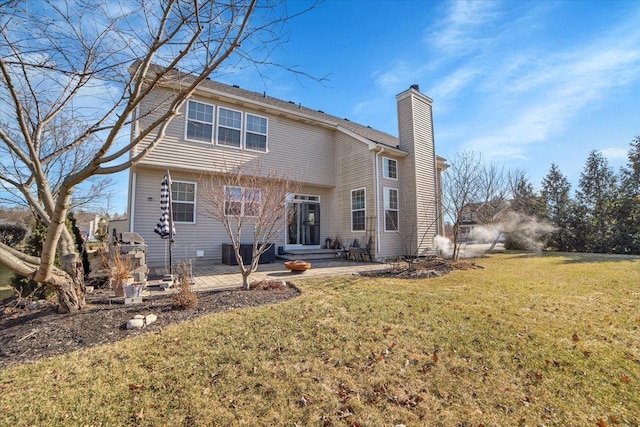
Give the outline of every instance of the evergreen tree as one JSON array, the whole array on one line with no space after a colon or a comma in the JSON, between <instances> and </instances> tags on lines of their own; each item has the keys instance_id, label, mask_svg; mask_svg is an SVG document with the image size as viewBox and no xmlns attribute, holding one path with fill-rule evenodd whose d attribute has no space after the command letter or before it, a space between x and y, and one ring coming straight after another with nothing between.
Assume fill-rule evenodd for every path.
<instances>
[{"instance_id":1,"label":"evergreen tree","mask_svg":"<svg viewBox=\"0 0 640 427\"><path fill-rule=\"evenodd\" d=\"M545 206L543 198L534 191L533 185L523 171L516 171L510 175L510 184L512 197L511 202L511 210L515 212L527 215L539 219L546 218Z\"/></svg>"},{"instance_id":2,"label":"evergreen tree","mask_svg":"<svg viewBox=\"0 0 640 427\"><path fill-rule=\"evenodd\" d=\"M640 254L640 134L631 142L631 146L628 153L628 162L627 167L621 170L621 181L619 195L615 208L614 241L616 245L616 252L623 253Z\"/></svg>"},{"instance_id":3,"label":"evergreen tree","mask_svg":"<svg viewBox=\"0 0 640 427\"><path fill-rule=\"evenodd\" d=\"M547 238L547 246L552 249L564 251L573 250L576 243L570 226L572 214L574 209L570 197L571 186L566 177L562 174L557 165L553 162L548 173L544 178L542 182L542 186L541 195L545 209L545 215L558 229Z\"/></svg>"},{"instance_id":4,"label":"evergreen tree","mask_svg":"<svg viewBox=\"0 0 640 427\"><path fill-rule=\"evenodd\" d=\"M580 208L578 212L580 216L575 219L581 222L579 228L586 240L584 251L607 253L617 251L617 245L613 240L616 221L615 208L618 192L617 179L607 160L600 152L593 150L589 155L579 181L579 189L576 195L576 201Z\"/></svg>"}]
</instances>

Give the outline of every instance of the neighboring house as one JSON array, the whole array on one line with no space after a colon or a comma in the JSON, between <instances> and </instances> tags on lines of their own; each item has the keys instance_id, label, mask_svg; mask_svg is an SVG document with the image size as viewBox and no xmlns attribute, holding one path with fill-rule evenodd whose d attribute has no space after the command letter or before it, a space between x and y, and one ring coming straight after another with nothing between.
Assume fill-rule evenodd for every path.
<instances>
[{"instance_id":1,"label":"neighboring house","mask_svg":"<svg viewBox=\"0 0 640 427\"><path fill-rule=\"evenodd\" d=\"M475 227L479 225L477 216L476 212L475 212L479 205L478 203L472 203L463 207L461 214L460 221L458 229L458 241L462 242L467 241L472 239L472 234Z\"/></svg>"},{"instance_id":2,"label":"neighboring house","mask_svg":"<svg viewBox=\"0 0 640 427\"><path fill-rule=\"evenodd\" d=\"M176 231L173 259L199 258L211 262L221 262L222 244L231 243L222 224L202 214L198 208L203 174L222 171L230 165L259 161L266 166L285 170L303 181L302 189L289 199L294 221L273 243L284 250L317 249L322 247L327 239L339 237L345 245L358 238L363 245L371 237L374 260L403 255L423 255L434 252L433 238L444 231L440 202L440 172L446 167L445 160L435 155L431 99L420 92L416 84L397 96L399 137L290 102L272 98L267 95L207 80L182 108L181 114L170 123L165 139L130 172L128 210L129 230L140 234L148 245L147 260L148 266L160 266L166 263L168 243L153 232L160 215L160 183L167 169L172 177L173 213ZM171 98L171 89L157 91L133 123L133 135L145 125L141 122L152 120L159 104ZM144 148L143 142L132 154Z\"/></svg>"},{"instance_id":3,"label":"neighboring house","mask_svg":"<svg viewBox=\"0 0 640 427\"><path fill-rule=\"evenodd\" d=\"M472 240L476 240L479 236L474 235L474 231L480 227L484 229L497 221L498 216L506 211L509 207L511 203L509 200L495 199L488 203L469 203L462 208L458 232L458 241L462 242ZM486 232L481 234L481 239L487 239Z\"/></svg>"}]
</instances>

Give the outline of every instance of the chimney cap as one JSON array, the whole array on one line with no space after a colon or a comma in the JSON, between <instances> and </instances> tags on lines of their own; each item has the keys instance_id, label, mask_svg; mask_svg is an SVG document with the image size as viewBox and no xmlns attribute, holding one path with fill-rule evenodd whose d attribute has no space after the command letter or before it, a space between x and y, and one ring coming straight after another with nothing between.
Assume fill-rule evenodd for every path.
<instances>
[{"instance_id":1,"label":"chimney cap","mask_svg":"<svg viewBox=\"0 0 640 427\"><path fill-rule=\"evenodd\" d=\"M418 84L412 84L410 87L410 89L413 89L419 92L420 91L419 86Z\"/></svg>"}]
</instances>

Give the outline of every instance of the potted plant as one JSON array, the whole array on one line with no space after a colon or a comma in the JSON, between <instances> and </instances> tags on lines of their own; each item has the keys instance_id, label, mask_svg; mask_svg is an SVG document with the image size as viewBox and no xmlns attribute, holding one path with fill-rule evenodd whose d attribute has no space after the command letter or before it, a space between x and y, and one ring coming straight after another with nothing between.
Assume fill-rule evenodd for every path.
<instances>
[{"instance_id":1,"label":"potted plant","mask_svg":"<svg viewBox=\"0 0 640 427\"><path fill-rule=\"evenodd\" d=\"M131 286L133 283L133 279L131 271L131 262L130 258L122 256L119 246L115 246L114 249L110 264L110 271L111 285L117 297L125 297L125 286Z\"/></svg>"}]
</instances>

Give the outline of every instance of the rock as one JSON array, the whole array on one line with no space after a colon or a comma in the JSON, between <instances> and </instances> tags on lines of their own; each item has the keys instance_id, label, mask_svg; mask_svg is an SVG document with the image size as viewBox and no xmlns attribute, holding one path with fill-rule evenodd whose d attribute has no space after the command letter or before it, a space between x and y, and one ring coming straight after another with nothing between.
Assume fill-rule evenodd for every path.
<instances>
[{"instance_id":1,"label":"rock","mask_svg":"<svg viewBox=\"0 0 640 427\"><path fill-rule=\"evenodd\" d=\"M129 330L136 329L140 329L144 327L144 317L138 319L136 315L136 318L134 318L128 321L126 325L126 329Z\"/></svg>"},{"instance_id":2,"label":"rock","mask_svg":"<svg viewBox=\"0 0 640 427\"><path fill-rule=\"evenodd\" d=\"M37 300L35 301L31 301L28 305L28 309L31 310L35 310L45 306L46 304L46 300Z\"/></svg>"},{"instance_id":3,"label":"rock","mask_svg":"<svg viewBox=\"0 0 640 427\"><path fill-rule=\"evenodd\" d=\"M144 315L138 314L140 315L135 315L133 319L129 320L126 325L126 329L129 330L136 329L140 329L148 325L149 325L157 320L157 316L154 314Z\"/></svg>"},{"instance_id":4,"label":"rock","mask_svg":"<svg viewBox=\"0 0 640 427\"><path fill-rule=\"evenodd\" d=\"M149 325L157 320L157 316L154 314L150 314L146 316L145 317L145 324L148 325Z\"/></svg>"}]
</instances>

